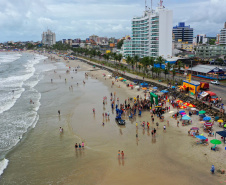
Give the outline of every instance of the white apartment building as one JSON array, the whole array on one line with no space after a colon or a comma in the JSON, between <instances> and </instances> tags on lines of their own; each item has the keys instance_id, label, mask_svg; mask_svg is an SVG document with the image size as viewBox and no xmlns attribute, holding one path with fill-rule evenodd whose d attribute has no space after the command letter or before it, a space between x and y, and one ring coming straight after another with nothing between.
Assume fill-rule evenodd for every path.
<instances>
[{"instance_id":1,"label":"white apartment building","mask_svg":"<svg viewBox=\"0 0 226 185\"><path fill-rule=\"evenodd\" d=\"M221 45L226 45L226 23L225 21L224 28L221 30L219 43Z\"/></svg>"},{"instance_id":2,"label":"white apartment building","mask_svg":"<svg viewBox=\"0 0 226 185\"><path fill-rule=\"evenodd\" d=\"M124 57L129 56L133 57L137 55L141 58L148 56L156 57L161 56L164 58L168 58L172 56L172 32L173 18L173 14L172 10L164 9L166 8L162 5L162 1L160 0L160 6L155 10L150 10L146 9L143 16L139 17L134 17L132 20L132 38L125 40L122 49L123 55Z\"/></svg>"},{"instance_id":3,"label":"white apartment building","mask_svg":"<svg viewBox=\"0 0 226 185\"><path fill-rule=\"evenodd\" d=\"M54 32L52 32L48 29L47 31L42 33L42 42L45 46L46 45L50 46L56 44L56 36Z\"/></svg>"},{"instance_id":4,"label":"white apartment building","mask_svg":"<svg viewBox=\"0 0 226 185\"><path fill-rule=\"evenodd\" d=\"M206 44L208 41L208 37L207 39L205 34L200 34L198 35L197 36L193 38L193 43L195 46L199 44Z\"/></svg>"}]
</instances>

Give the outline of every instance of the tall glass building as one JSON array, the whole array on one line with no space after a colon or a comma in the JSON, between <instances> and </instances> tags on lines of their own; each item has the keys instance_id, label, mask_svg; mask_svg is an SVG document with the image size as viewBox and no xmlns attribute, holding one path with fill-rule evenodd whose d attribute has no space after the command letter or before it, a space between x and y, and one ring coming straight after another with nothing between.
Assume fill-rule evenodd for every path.
<instances>
[{"instance_id":1,"label":"tall glass building","mask_svg":"<svg viewBox=\"0 0 226 185\"><path fill-rule=\"evenodd\" d=\"M219 44L222 45L226 45L226 23L225 21L224 27L221 31L220 35L220 39Z\"/></svg>"},{"instance_id":2,"label":"tall glass building","mask_svg":"<svg viewBox=\"0 0 226 185\"><path fill-rule=\"evenodd\" d=\"M187 42L192 44L193 42L193 28L190 28L190 24L189 26L185 26L185 22L179 22L179 24L177 26L173 27L173 31L174 37L176 42L180 41L179 40L183 42Z\"/></svg>"},{"instance_id":3,"label":"tall glass building","mask_svg":"<svg viewBox=\"0 0 226 185\"><path fill-rule=\"evenodd\" d=\"M173 14L172 10L168 10L162 5L162 1L160 1L160 6L155 10L145 10L143 16L137 17L132 18L132 35L131 39L125 40L122 48L124 57L129 56L133 57L137 55L141 58L148 56L156 57L161 56L165 58L168 58L172 56L172 30Z\"/></svg>"}]
</instances>

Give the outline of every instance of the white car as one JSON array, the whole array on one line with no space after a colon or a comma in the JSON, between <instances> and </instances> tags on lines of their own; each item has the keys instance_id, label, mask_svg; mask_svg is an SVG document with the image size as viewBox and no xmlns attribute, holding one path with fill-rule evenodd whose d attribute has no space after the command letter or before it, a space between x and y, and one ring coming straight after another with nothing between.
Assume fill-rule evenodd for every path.
<instances>
[{"instance_id":1,"label":"white car","mask_svg":"<svg viewBox=\"0 0 226 185\"><path fill-rule=\"evenodd\" d=\"M219 81L215 80L217 81L211 81L211 84L220 85Z\"/></svg>"}]
</instances>

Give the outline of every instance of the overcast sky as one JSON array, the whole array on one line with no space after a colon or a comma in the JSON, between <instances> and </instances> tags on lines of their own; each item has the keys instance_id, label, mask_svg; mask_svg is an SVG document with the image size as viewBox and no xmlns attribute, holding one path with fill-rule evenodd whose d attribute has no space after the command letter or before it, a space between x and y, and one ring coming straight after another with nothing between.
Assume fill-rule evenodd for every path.
<instances>
[{"instance_id":1,"label":"overcast sky","mask_svg":"<svg viewBox=\"0 0 226 185\"><path fill-rule=\"evenodd\" d=\"M66 39L73 38L71 39L79 38L84 39L93 34L100 36L114 37L119 38L131 34L131 19L135 16L143 15L145 0L0 0L0 42L3 42L11 40L16 41L26 41L30 40L37 41L41 40L41 34L48 28L56 33L56 40ZM174 27L179 22L184 22L194 28L194 36L203 33L208 35L206 36L215 36L223 27L225 21L226 23L226 13L225 9L226 5L226 0L164 0L163 5L168 9L173 10L173 23ZM160 0L153 0L153 7L157 6ZM151 3L151 0L147 0L149 7Z\"/></svg>"}]
</instances>

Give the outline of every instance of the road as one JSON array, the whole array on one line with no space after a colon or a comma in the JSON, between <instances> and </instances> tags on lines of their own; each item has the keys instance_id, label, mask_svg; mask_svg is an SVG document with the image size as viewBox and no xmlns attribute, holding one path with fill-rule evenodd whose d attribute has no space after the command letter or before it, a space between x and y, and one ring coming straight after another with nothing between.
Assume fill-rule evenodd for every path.
<instances>
[{"instance_id":1,"label":"road","mask_svg":"<svg viewBox=\"0 0 226 185\"><path fill-rule=\"evenodd\" d=\"M210 83L209 88L210 86L209 91L211 91L217 94L217 96L222 98L222 103L226 105L226 86L220 85L214 85ZM196 78L192 77L192 81L197 82L203 81L210 82L210 81L203 79ZM180 76L177 75L173 78L178 81L181 79L187 79L183 76L184 77ZM171 79L172 79L172 74L168 74L167 73L166 78ZM112 61L114 60L109 60L108 62L114 64L114 63L118 63L120 62ZM105 61L104 60L103 58L99 59L99 57L95 57L96 61L97 60ZM161 74L161 78L165 78L165 76L162 72ZM126 66L127 66L129 65L125 63L121 63L122 64Z\"/></svg>"}]
</instances>

